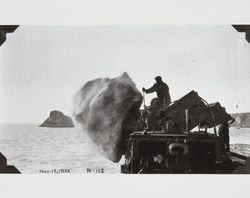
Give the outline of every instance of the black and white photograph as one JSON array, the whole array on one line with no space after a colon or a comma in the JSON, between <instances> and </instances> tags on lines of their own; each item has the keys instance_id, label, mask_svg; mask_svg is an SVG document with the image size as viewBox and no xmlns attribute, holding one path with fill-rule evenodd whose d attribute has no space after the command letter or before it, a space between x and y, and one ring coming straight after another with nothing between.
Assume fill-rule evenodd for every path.
<instances>
[{"instance_id":1,"label":"black and white photograph","mask_svg":"<svg viewBox=\"0 0 250 198\"><path fill-rule=\"evenodd\" d=\"M70 0L14 0L0 1L0 198L64 198L103 197L116 198L141 197L208 198L221 197L232 198L249 196L250 168L250 68L250 4L248 0L212 1L188 0Z\"/></svg>"},{"instance_id":2,"label":"black and white photograph","mask_svg":"<svg viewBox=\"0 0 250 198\"><path fill-rule=\"evenodd\" d=\"M250 174L250 67L250 25L227 24L227 25L69 25L0 25L0 69L1 73L0 90L1 95L0 102L0 173L43 174L188 174Z\"/></svg>"}]
</instances>

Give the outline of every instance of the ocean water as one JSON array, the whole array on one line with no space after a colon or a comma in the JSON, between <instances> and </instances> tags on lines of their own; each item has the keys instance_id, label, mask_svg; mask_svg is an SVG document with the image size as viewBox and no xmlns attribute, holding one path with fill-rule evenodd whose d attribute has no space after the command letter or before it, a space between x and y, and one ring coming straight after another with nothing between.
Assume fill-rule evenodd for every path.
<instances>
[{"instance_id":1,"label":"ocean water","mask_svg":"<svg viewBox=\"0 0 250 198\"><path fill-rule=\"evenodd\" d=\"M30 173L34 174L41 173L41 171L48 171L55 170L59 171L62 169L70 170L70 173L87 173L88 168L93 172L102 170L106 173L120 173L120 165L124 163L124 158L118 163L114 163L105 158L95 147L85 135L85 134L76 128L42 128L35 124L2 124L0 127L0 151L7 157L9 165L14 165L23 173ZM239 129L231 127L230 130L230 137L231 150L238 153L250 156L250 128L243 128Z\"/></svg>"},{"instance_id":2,"label":"ocean water","mask_svg":"<svg viewBox=\"0 0 250 198\"><path fill-rule=\"evenodd\" d=\"M122 160L118 163L114 163L107 159L100 153L97 150L83 132L76 128L42 128L35 124L2 124L0 127L0 151L6 156L9 165L14 165L23 173L41 173L41 170L46 171L50 171L55 169L59 171L62 169L70 170L70 173L87 173L87 169L91 169L92 172L104 170L104 173L120 173L120 165L122 164Z\"/></svg>"},{"instance_id":3,"label":"ocean water","mask_svg":"<svg viewBox=\"0 0 250 198\"><path fill-rule=\"evenodd\" d=\"M250 156L250 128L242 128L230 127L230 150L237 153L247 156Z\"/></svg>"}]
</instances>

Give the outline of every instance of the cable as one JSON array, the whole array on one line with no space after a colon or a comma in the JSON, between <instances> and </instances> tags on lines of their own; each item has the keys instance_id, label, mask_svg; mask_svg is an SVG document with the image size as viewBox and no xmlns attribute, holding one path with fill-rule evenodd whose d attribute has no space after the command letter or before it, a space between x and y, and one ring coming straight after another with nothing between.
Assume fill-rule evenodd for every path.
<instances>
[{"instance_id":1,"label":"cable","mask_svg":"<svg viewBox=\"0 0 250 198\"><path fill-rule=\"evenodd\" d=\"M217 133L216 126L215 117L213 112L206 100L199 96L201 99L207 106L211 114L214 124L214 132L217 137Z\"/></svg>"}]
</instances>

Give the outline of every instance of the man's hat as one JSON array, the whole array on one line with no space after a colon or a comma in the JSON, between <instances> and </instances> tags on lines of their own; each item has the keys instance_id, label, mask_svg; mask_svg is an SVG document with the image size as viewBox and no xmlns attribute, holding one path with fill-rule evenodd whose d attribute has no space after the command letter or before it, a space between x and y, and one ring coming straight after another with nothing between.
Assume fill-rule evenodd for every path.
<instances>
[{"instance_id":1,"label":"man's hat","mask_svg":"<svg viewBox=\"0 0 250 198\"><path fill-rule=\"evenodd\" d=\"M161 76L157 76L156 75L155 80L162 80L162 77Z\"/></svg>"}]
</instances>

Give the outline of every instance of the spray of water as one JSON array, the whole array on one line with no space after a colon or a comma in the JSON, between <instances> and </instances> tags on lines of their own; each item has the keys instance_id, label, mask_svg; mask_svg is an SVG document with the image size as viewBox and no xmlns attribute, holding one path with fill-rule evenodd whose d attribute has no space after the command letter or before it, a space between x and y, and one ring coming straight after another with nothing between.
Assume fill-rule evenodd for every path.
<instances>
[{"instance_id":1,"label":"spray of water","mask_svg":"<svg viewBox=\"0 0 250 198\"><path fill-rule=\"evenodd\" d=\"M109 159L114 162L118 162L121 158L125 151L125 140L134 129L135 124L140 114L139 109L142 102L142 96L127 73L123 73L121 76L112 79L106 78L100 78L87 82L76 94L74 100L74 105L73 116L77 124L79 124L83 132L86 132L90 138L98 147L101 152Z\"/></svg>"}]
</instances>

